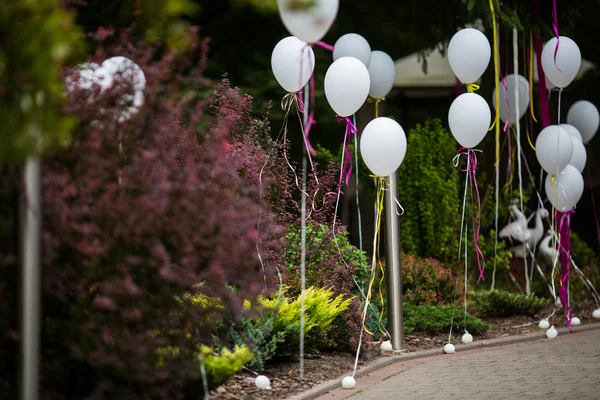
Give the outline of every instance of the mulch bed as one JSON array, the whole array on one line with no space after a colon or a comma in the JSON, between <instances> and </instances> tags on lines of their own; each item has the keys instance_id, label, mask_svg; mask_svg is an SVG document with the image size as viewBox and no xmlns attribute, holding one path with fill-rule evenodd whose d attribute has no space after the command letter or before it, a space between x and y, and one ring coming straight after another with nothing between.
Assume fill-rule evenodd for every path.
<instances>
[{"instance_id":1,"label":"mulch bed","mask_svg":"<svg viewBox=\"0 0 600 400\"><path fill-rule=\"evenodd\" d=\"M351 373L354 363L354 355L347 353L325 353L317 355L309 355L305 356L304 379L300 380L299 371L299 362L297 357L293 357L272 361L263 374L270 378L271 384L271 390L260 390L255 387L254 380L256 375L247 371L239 373L233 377L225 384L211 392L211 399L220 400L280 400L309 389L325 381L339 378L346 374ZM484 336L474 336L475 340L491 339L534 332L539 331L538 324L539 318L523 316L517 316L508 318L481 318L493 327ZM436 348L441 348L448 339L448 333L435 335L431 334L414 332L405 336L405 349L411 352L426 350ZM359 361L359 368L374 359L379 358L378 343L371 343L367 351ZM582 324L597 322L589 312L578 315ZM566 320L557 314L551 322L557 328L566 326ZM452 338L455 343L459 343L463 332L453 332Z\"/></svg>"}]
</instances>

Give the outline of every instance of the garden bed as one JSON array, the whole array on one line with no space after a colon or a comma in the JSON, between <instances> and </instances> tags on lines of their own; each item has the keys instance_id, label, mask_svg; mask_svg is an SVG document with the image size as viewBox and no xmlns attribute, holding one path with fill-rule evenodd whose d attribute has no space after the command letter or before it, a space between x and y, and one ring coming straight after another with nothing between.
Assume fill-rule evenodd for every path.
<instances>
[{"instance_id":1,"label":"garden bed","mask_svg":"<svg viewBox=\"0 0 600 400\"><path fill-rule=\"evenodd\" d=\"M317 355L308 355L305 360L305 375L304 380L300 379L298 370L299 362L297 357L284 358L271 362L264 373L271 380L271 390L266 391L257 389L254 383L255 375L248 371L244 371L234 376L225 384L211 392L211 399L232 400L261 400L282 399L309 389L325 381L338 378L353 370L354 355L347 353L324 353ZM508 318L482 318L483 321L491 325L491 329L484 335L473 337L476 340L494 339L507 336L525 334L533 332L541 332L538 327L539 318L524 316L516 316ZM431 334L414 332L405 336L405 349L411 352L421 351L435 348L439 348L441 353L443 344L448 338L448 334ZM377 343L368 346L374 348L361 357L359 367L366 365L374 359L381 357L376 349ZM591 318L591 312L579 316L582 324L597 322ZM560 317L555 317L553 322L556 328L566 326L565 320ZM456 332L453 336L454 343L460 343L460 338L463 332Z\"/></svg>"}]
</instances>

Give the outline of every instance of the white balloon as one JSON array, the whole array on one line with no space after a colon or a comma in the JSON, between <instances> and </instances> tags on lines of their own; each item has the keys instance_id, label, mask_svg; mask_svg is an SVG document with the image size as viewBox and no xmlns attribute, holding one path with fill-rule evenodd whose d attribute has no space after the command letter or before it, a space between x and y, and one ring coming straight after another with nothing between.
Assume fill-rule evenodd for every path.
<instances>
[{"instance_id":1,"label":"white balloon","mask_svg":"<svg viewBox=\"0 0 600 400\"><path fill-rule=\"evenodd\" d=\"M571 325L573 326L577 326L581 324L581 320L577 317L572 317L571 321Z\"/></svg>"},{"instance_id":2,"label":"white balloon","mask_svg":"<svg viewBox=\"0 0 600 400\"><path fill-rule=\"evenodd\" d=\"M445 345L443 349L446 354L451 354L455 353L455 346L453 344L449 343Z\"/></svg>"},{"instance_id":3,"label":"white balloon","mask_svg":"<svg viewBox=\"0 0 600 400\"><path fill-rule=\"evenodd\" d=\"M312 48L305 42L293 36L289 36L279 41L273 50L271 60L272 71L276 79L283 89L291 93L297 92L307 84L314 70L315 62L315 57Z\"/></svg>"},{"instance_id":4,"label":"white balloon","mask_svg":"<svg viewBox=\"0 0 600 400\"><path fill-rule=\"evenodd\" d=\"M395 64L392 58L385 52L376 50L371 53L370 63L368 69L370 77L370 87L369 96L375 99L379 99L385 97L391 90L395 84L396 76L396 71Z\"/></svg>"},{"instance_id":5,"label":"white balloon","mask_svg":"<svg viewBox=\"0 0 600 400\"><path fill-rule=\"evenodd\" d=\"M491 113L488 103L479 95L475 93L464 93L456 98L451 105L448 116L449 127L456 140L465 148L472 148L478 145L483 139L487 133L491 120Z\"/></svg>"},{"instance_id":6,"label":"white balloon","mask_svg":"<svg viewBox=\"0 0 600 400\"><path fill-rule=\"evenodd\" d=\"M393 347L390 341L388 340L383 342L382 342L380 346L381 351L388 352L393 350Z\"/></svg>"},{"instance_id":7,"label":"white balloon","mask_svg":"<svg viewBox=\"0 0 600 400\"><path fill-rule=\"evenodd\" d=\"M466 28L457 32L450 41L448 48L448 60L454 73L463 84L473 83L481 77L487 68L490 61L491 53L491 48L488 40L482 32L476 29L470 28Z\"/></svg>"},{"instance_id":8,"label":"white balloon","mask_svg":"<svg viewBox=\"0 0 600 400\"><path fill-rule=\"evenodd\" d=\"M556 86L545 76L546 89L549 91L550 91L556 88Z\"/></svg>"},{"instance_id":9,"label":"white balloon","mask_svg":"<svg viewBox=\"0 0 600 400\"><path fill-rule=\"evenodd\" d=\"M359 59L367 67L369 66L371 55L371 48L367 40L362 36L354 33L350 33L342 36L338 39L334 45L333 56L334 61L342 57L353 57Z\"/></svg>"},{"instance_id":10,"label":"white balloon","mask_svg":"<svg viewBox=\"0 0 600 400\"><path fill-rule=\"evenodd\" d=\"M518 120L515 117L516 108L514 107L515 101L515 75L511 74L506 77L504 81L502 81L497 85L500 89L500 103L499 108L501 121L505 121L509 120L509 123L514 123ZM529 92L529 83L526 78L518 74L519 102L519 113L518 118L519 120L527 113L530 101ZM492 100L493 106L496 107L496 89L494 89Z\"/></svg>"},{"instance_id":11,"label":"white balloon","mask_svg":"<svg viewBox=\"0 0 600 400\"><path fill-rule=\"evenodd\" d=\"M260 389L265 390L270 389L270 382L269 378L263 375L260 375L255 378L255 385Z\"/></svg>"},{"instance_id":12,"label":"white balloon","mask_svg":"<svg viewBox=\"0 0 600 400\"><path fill-rule=\"evenodd\" d=\"M567 122L577 128L581 134L584 143L589 143L596 133L600 124L600 115L595 105L589 101L581 100L573 104L569 110L567 116Z\"/></svg>"},{"instance_id":13,"label":"white balloon","mask_svg":"<svg viewBox=\"0 0 600 400\"><path fill-rule=\"evenodd\" d=\"M537 137L535 146L537 159L544 170L550 174L556 174L564 169L571 159L573 152L573 141L571 135L564 129L556 125L552 125L543 129Z\"/></svg>"},{"instance_id":14,"label":"white balloon","mask_svg":"<svg viewBox=\"0 0 600 400\"><path fill-rule=\"evenodd\" d=\"M342 117L346 117L355 113L363 104L369 95L370 83L369 72L363 63L354 57L342 57L332 63L325 75L324 83L325 95L330 105L337 114Z\"/></svg>"},{"instance_id":15,"label":"white balloon","mask_svg":"<svg viewBox=\"0 0 600 400\"><path fill-rule=\"evenodd\" d=\"M553 339L557 337L558 333L556 329L552 325L546 332L546 337L550 339Z\"/></svg>"},{"instance_id":16,"label":"white balloon","mask_svg":"<svg viewBox=\"0 0 600 400\"><path fill-rule=\"evenodd\" d=\"M350 376L347 376L343 378L342 383L342 388L347 389L351 389L355 387L356 383L356 382L354 378Z\"/></svg>"},{"instance_id":17,"label":"white balloon","mask_svg":"<svg viewBox=\"0 0 600 400\"><path fill-rule=\"evenodd\" d=\"M595 309L592 314L592 317L595 319L600 319L600 309Z\"/></svg>"},{"instance_id":18,"label":"white balloon","mask_svg":"<svg viewBox=\"0 0 600 400\"><path fill-rule=\"evenodd\" d=\"M470 333L466 332L466 333L462 335L461 339L462 343L466 344L474 342L473 341L473 337Z\"/></svg>"},{"instance_id":19,"label":"white balloon","mask_svg":"<svg viewBox=\"0 0 600 400\"><path fill-rule=\"evenodd\" d=\"M308 43L314 43L322 39L329 30L335 19L339 8L339 0L315 0L305 7L293 7L290 0L277 0L280 16L284 25L291 35L295 36Z\"/></svg>"},{"instance_id":20,"label":"white balloon","mask_svg":"<svg viewBox=\"0 0 600 400\"><path fill-rule=\"evenodd\" d=\"M584 142L582 136L577 128L576 129L573 125L567 124L560 124L559 126L566 130L572 137L580 141L580 142Z\"/></svg>"},{"instance_id":21,"label":"white balloon","mask_svg":"<svg viewBox=\"0 0 600 400\"><path fill-rule=\"evenodd\" d=\"M380 117L370 121L364 129L360 139L360 149L363 160L372 173L378 176L385 177L391 175L401 164L405 156L407 148L407 142L405 133L401 126L395 121L386 117Z\"/></svg>"},{"instance_id":22,"label":"white balloon","mask_svg":"<svg viewBox=\"0 0 600 400\"><path fill-rule=\"evenodd\" d=\"M573 209L580 199L583 193L584 187L584 181L580 172L573 165L568 165L556 176L549 174L546 179L545 186L546 194L549 200L556 209L562 212L565 212Z\"/></svg>"},{"instance_id":23,"label":"white balloon","mask_svg":"<svg viewBox=\"0 0 600 400\"><path fill-rule=\"evenodd\" d=\"M586 164L587 158L586 150L584 144L580 141L574 137L572 137L573 143L573 154L569 163L569 164L573 166L582 174Z\"/></svg>"},{"instance_id":24,"label":"white balloon","mask_svg":"<svg viewBox=\"0 0 600 400\"><path fill-rule=\"evenodd\" d=\"M96 63L84 63L75 67L70 75L65 80L68 91L71 92L77 89L87 90L91 89L94 84L100 85L103 83L99 81L99 77L96 75L96 71L101 67Z\"/></svg>"},{"instance_id":25,"label":"white balloon","mask_svg":"<svg viewBox=\"0 0 600 400\"><path fill-rule=\"evenodd\" d=\"M538 325L539 329L545 330L549 329L550 325L548 320L546 319L541 319Z\"/></svg>"},{"instance_id":26,"label":"white balloon","mask_svg":"<svg viewBox=\"0 0 600 400\"><path fill-rule=\"evenodd\" d=\"M558 88L565 88L573 81L579 71L581 64L581 53L576 43L571 39L565 36L560 36L560 41L556 55L556 63L554 56L558 39L555 37L549 40L545 45L542 52L541 59L542 67L547 78Z\"/></svg>"}]
</instances>

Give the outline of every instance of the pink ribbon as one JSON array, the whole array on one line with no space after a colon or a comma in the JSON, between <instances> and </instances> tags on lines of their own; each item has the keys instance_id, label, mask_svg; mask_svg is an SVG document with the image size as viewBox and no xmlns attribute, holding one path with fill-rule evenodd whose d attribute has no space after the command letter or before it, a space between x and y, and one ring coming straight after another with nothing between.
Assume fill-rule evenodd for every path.
<instances>
[{"instance_id":1,"label":"pink ribbon","mask_svg":"<svg viewBox=\"0 0 600 400\"><path fill-rule=\"evenodd\" d=\"M477 216L473 215L472 219L474 243L477 260L480 273L477 282L478 284L485 279L484 274L485 261L484 256L478 244L480 232L481 220L481 202L480 195L476 178L477 159L475 149L462 147L458 150L458 155L467 155L467 168L460 170L469 174L469 183L472 202L474 197L474 191L477 197Z\"/></svg>"},{"instance_id":2,"label":"pink ribbon","mask_svg":"<svg viewBox=\"0 0 600 400\"><path fill-rule=\"evenodd\" d=\"M348 148L348 143L350 140L350 135L354 135L358 133L358 129L357 128L349 117L339 117L337 122L346 122L346 128L344 142L344 148L345 156L343 165L342 169L338 183L338 187L341 187L343 177L345 176L345 180L346 186L348 186L353 167L352 159L352 155Z\"/></svg>"},{"instance_id":3,"label":"pink ribbon","mask_svg":"<svg viewBox=\"0 0 600 400\"><path fill-rule=\"evenodd\" d=\"M569 279L569 274L571 262L570 222L570 218L575 213L574 209L569 211L557 213L560 257L562 268L561 285L559 295L561 302L567 313L568 323L568 327L571 328L571 323L572 315L569 303L568 287Z\"/></svg>"},{"instance_id":4,"label":"pink ribbon","mask_svg":"<svg viewBox=\"0 0 600 400\"><path fill-rule=\"evenodd\" d=\"M556 0L553 0L553 21L552 23L554 32L556 36L557 40L554 53L554 62L556 67L559 72L563 72L561 70L556 63L556 59L560 41L559 31L558 28L557 7Z\"/></svg>"},{"instance_id":5,"label":"pink ribbon","mask_svg":"<svg viewBox=\"0 0 600 400\"><path fill-rule=\"evenodd\" d=\"M322 41L318 41L313 44L316 45L330 51L333 51L335 47Z\"/></svg>"},{"instance_id":6,"label":"pink ribbon","mask_svg":"<svg viewBox=\"0 0 600 400\"><path fill-rule=\"evenodd\" d=\"M509 113L506 120L504 125L503 130L506 133L508 129L510 122L510 111L511 109L509 100L507 96L508 89L506 81L507 80L507 76L505 76L501 81L504 89L503 92L503 97L508 107Z\"/></svg>"},{"instance_id":7,"label":"pink ribbon","mask_svg":"<svg viewBox=\"0 0 600 400\"><path fill-rule=\"evenodd\" d=\"M315 90L315 83L314 72L309 79L310 91L310 102L309 109L305 111L309 112L308 120L306 125L303 130L304 139L307 150L312 156L316 156L316 152L310 142L309 138L309 134L311 129L317 122L314 118ZM310 45L306 44L303 49L302 53L300 69L301 72L300 77L300 82L302 82L302 76L304 56L304 52L310 49ZM303 92L302 88L299 92L299 98L302 99L303 97ZM301 102L302 107L304 110L304 104L305 103ZM311 58L307 57L310 63ZM313 70L312 69L312 64L309 69ZM310 109L311 105L313 109Z\"/></svg>"}]
</instances>

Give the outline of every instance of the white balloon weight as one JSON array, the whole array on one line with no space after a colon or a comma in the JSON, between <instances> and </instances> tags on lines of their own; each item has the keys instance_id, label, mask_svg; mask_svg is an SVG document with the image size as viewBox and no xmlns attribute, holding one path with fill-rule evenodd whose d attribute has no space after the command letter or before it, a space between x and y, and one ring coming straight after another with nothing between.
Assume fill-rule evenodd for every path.
<instances>
[{"instance_id":1,"label":"white balloon weight","mask_svg":"<svg viewBox=\"0 0 600 400\"><path fill-rule=\"evenodd\" d=\"M369 66L371 55L371 48L368 42L363 36L354 33L350 33L342 36L338 39L334 45L333 56L334 61L342 57L354 57L360 60L367 67Z\"/></svg>"},{"instance_id":2,"label":"white balloon weight","mask_svg":"<svg viewBox=\"0 0 600 400\"><path fill-rule=\"evenodd\" d=\"M548 320L546 319L541 319L538 325L539 330L540 329L545 330L549 329L550 325Z\"/></svg>"},{"instance_id":3,"label":"white balloon weight","mask_svg":"<svg viewBox=\"0 0 600 400\"><path fill-rule=\"evenodd\" d=\"M381 351L388 352L393 350L393 347L390 341L388 340L383 342L382 342L380 346Z\"/></svg>"},{"instance_id":4,"label":"white balloon weight","mask_svg":"<svg viewBox=\"0 0 600 400\"><path fill-rule=\"evenodd\" d=\"M445 345L443 349L446 354L451 354L455 353L455 346L453 344L449 343Z\"/></svg>"},{"instance_id":5,"label":"white balloon weight","mask_svg":"<svg viewBox=\"0 0 600 400\"><path fill-rule=\"evenodd\" d=\"M553 339L557 337L558 333L556 329L552 325L546 332L546 337L550 339Z\"/></svg>"},{"instance_id":6,"label":"white balloon weight","mask_svg":"<svg viewBox=\"0 0 600 400\"><path fill-rule=\"evenodd\" d=\"M558 42L556 37L549 40L545 45L542 52L541 59L542 67L547 78L558 88L565 88L573 81L579 71L581 64L581 53L579 48L573 40L565 36L560 36L560 41L556 54L556 58L554 57Z\"/></svg>"},{"instance_id":7,"label":"white balloon weight","mask_svg":"<svg viewBox=\"0 0 600 400\"><path fill-rule=\"evenodd\" d=\"M270 382L269 378L263 375L260 375L255 378L255 384L259 389L266 390L270 389Z\"/></svg>"},{"instance_id":8,"label":"white balloon weight","mask_svg":"<svg viewBox=\"0 0 600 400\"><path fill-rule=\"evenodd\" d=\"M571 321L571 325L574 326L582 325L581 324L581 320L577 317L572 317Z\"/></svg>"},{"instance_id":9,"label":"white balloon weight","mask_svg":"<svg viewBox=\"0 0 600 400\"><path fill-rule=\"evenodd\" d=\"M342 57L332 63L325 75L324 83L325 95L330 105L339 116L347 117L355 113L363 104L369 95L370 83L369 72L363 63L354 57Z\"/></svg>"},{"instance_id":10,"label":"white balloon weight","mask_svg":"<svg viewBox=\"0 0 600 400\"><path fill-rule=\"evenodd\" d=\"M305 6L301 5L296 5L297 2L286 0L277 0L280 16L284 25L291 35L295 36L308 43L314 43L322 39L328 31L333 23L337 14L339 6L339 0L315 0Z\"/></svg>"},{"instance_id":11,"label":"white balloon weight","mask_svg":"<svg viewBox=\"0 0 600 400\"><path fill-rule=\"evenodd\" d=\"M468 344L473 342L473 337L470 333L466 332L462 335L461 339L462 343L467 344Z\"/></svg>"},{"instance_id":12,"label":"white balloon weight","mask_svg":"<svg viewBox=\"0 0 600 400\"><path fill-rule=\"evenodd\" d=\"M580 141L580 142L584 142L582 136L577 128L576 129L573 125L567 124L560 124L559 126L564 129L574 138Z\"/></svg>"},{"instance_id":13,"label":"white balloon weight","mask_svg":"<svg viewBox=\"0 0 600 400\"><path fill-rule=\"evenodd\" d=\"M573 154L569 164L573 165L580 173L583 173L586 164L587 158L586 150L584 144L580 141L574 137L572 137L573 143Z\"/></svg>"},{"instance_id":14,"label":"white balloon weight","mask_svg":"<svg viewBox=\"0 0 600 400\"><path fill-rule=\"evenodd\" d=\"M527 113L530 101L529 94L529 82L523 76L511 74L507 76L504 80L500 82L498 86L500 90L500 103L499 108L501 120L505 122L514 123L522 118ZM518 80L519 102L519 113L518 118L515 119L516 107L514 107L515 101L515 87ZM493 106L496 107L496 89L493 91L492 100Z\"/></svg>"},{"instance_id":15,"label":"white balloon weight","mask_svg":"<svg viewBox=\"0 0 600 400\"><path fill-rule=\"evenodd\" d=\"M448 116L449 127L456 140L465 148L472 148L478 145L483 139L487 133L491 120L491 112L488 104L480 95L473 93L464 93L456 98L451 105Z\"/></svg>"},{"instance_id":16,"label":"white balloon weight","mask_svg":"<svg viewBox=\"0 0 600 400\"><path fill-rule=\"evenodd\" d=\"M293 36L289 36L279 41L273 50L271 60L272 71L276 79L283 89L291 93L298 92L309 80L314 70L315 62L315 57L312 48L305 42Z\"/></svg>"},{"instance_id":17,"label":"white balloon weight","mask_svg":"<svg viewBox=\"0 0 600 400\"><path fill-rule=\"evenodd\" d=\"M482 76L489 64L491 55L491 48L488 40L483 33L476 29L470 28L465 28L456 33L449 42L448 51L448 60L454 73L462 83L466 84L475 82Z\"/></svg>"},{"instance_id":18,"label":"white balloon weight","mask_svg":"<svg viewBox=\"0 0 600 400\"><path fill-rule=\"evenodd\" d=\"M393 59L385 52L376 50L371 53L370 63L368 69L370 77L370 85L369 96L375 99L379 99L385 97L390 92L394 85L396 77L396 68Z\"/></svg>"},{"instance_id":19,"label":"white balloon weight","mask_svg":"<svg viewBox=\"0 0 600 400\"><path fill-rule=\"evenodd\" d=\"M584 187L584 181L582 175L576 168L571 165L568 165L556 176L549 174L546 179L545 184L546 195L551 203L558 211L565 212L573 209L580 199L583 193Z\"/></svg>"},{"instance_id":20,"label":"white balloon weight","mask_svg":"<svg viewBox=\"0 0 600 400\"><path fill-rule=\"evenodd\" d=\"M595 319L600 319L600 309L595 309L592 313L592 317Z\"/></svg>"},{"instance_id":21,"label":"white balloon weight","mask_svg":"<svg viewBox=\"0 0 600 400\"><path fill-rule=\"evenodd\" d=\"M342 388L347 389L352 389L356 386L356 382L354 378L350 376L347 376L343 378L342 383Z\"/></svg>"},{"instance_id":22,"label":"white balloon weight","mask_svg":"<svg viewBox=\"0 0 600 400\"><path fill-rule=\"evenodd\" d=\"M583 143L589 143L598 130L600 123L600 115L595 105L589 101L581 100L573 104L570 108L567 115L567 122L578 129L583 139Z\"/></svg>"},{"instance_id":23,"label":"white balloon weight","mask_svg":"<svg viewBox=\"0 0 600 400\"><path fill-rule=\"evenodd\" d=\"M536 154L538 161L544 170L550 174L556 174L564 169L571 159L573 152L573 141L571 135L564 129L556 125L552 125L543 129L538 136L536 140Z\"/></svg>"},{"instance_id":24,"label":"white balloon weight","mask_svg":"<svg viewBox=\"0 0 600 400\"><path fill-rule=\"evenodd\" d=\"M405 156L407 148L407 142L405 133L400 125L395 121L386 117L380 117L370 121L364 129L360 139L360 149L363 160L372 173L378 176L385 177L391 175L401 164Z\"/></svg>"}]
</instances>

